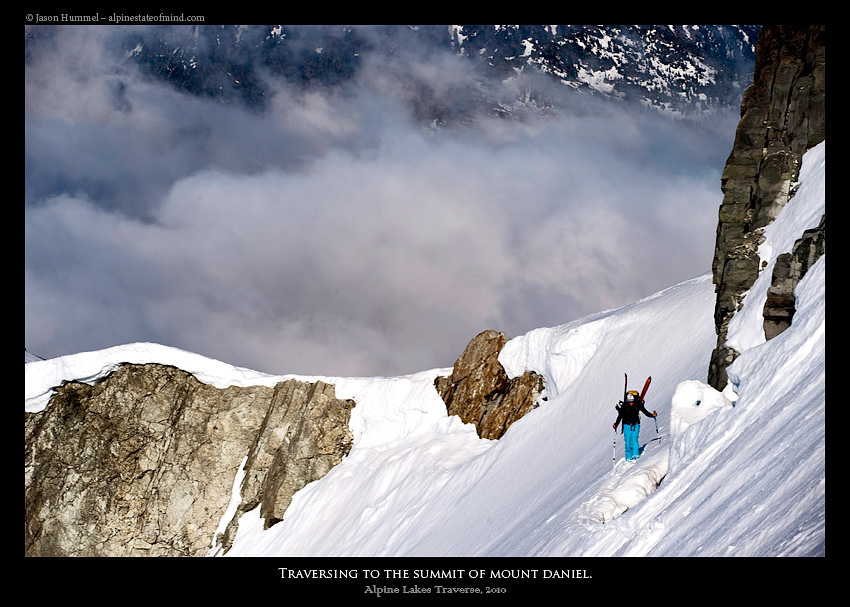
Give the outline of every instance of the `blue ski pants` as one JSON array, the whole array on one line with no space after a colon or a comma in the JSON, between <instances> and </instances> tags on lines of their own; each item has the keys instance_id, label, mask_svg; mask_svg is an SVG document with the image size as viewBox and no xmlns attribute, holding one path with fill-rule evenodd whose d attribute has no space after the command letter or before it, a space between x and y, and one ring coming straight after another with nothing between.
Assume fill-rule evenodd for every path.
<instances>
[{"instance_id":1,"label":"blue ski pants","mask_svg":"<svg viewBox=\"0 0 850 607\"><path fill-rule=\"evenodd\" d=\"M639 446L639 436L640 424L631 425L625 424L623 426L623 432L625 444L625 459L628 461L638 459L640 455Z\"/></svg>"}]
</instances>

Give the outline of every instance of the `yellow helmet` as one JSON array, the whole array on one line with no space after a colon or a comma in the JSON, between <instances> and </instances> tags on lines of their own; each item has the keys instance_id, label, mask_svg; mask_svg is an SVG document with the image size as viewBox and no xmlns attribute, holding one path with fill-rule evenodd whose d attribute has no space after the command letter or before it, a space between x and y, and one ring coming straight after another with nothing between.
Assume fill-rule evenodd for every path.
<instances>
[{"instance_id":1,"label":"yellow helmet","mask_svg":"<svg viewBox=\"0 0 850 607\"><path fill-rule=\"evenodd\" d=\"M630 403L639 400L639 393L636 391L629 391L626 396L626 402Z\"/></svg>"}]
</instances>

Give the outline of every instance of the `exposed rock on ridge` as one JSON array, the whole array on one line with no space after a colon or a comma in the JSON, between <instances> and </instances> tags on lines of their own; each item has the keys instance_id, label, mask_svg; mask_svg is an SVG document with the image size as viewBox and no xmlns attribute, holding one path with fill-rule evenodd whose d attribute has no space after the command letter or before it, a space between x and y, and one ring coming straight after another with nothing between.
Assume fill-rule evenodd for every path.
<instances>
[{"instance_id":1,"label":"exposed rock on ridge","mask_svg":"<svg viewBox=\"0 0 850 607\"><path fill-rule=\"evenodd\" d=\"M721 178L721 186L724 196L720 209L713 266L713 278L716 288L715 325L719 340L710 360L708 383L721 390L727 383L726 368L739 354L725 345L728 324L761 271L758 247L763 241L762 230L774 220L793 194L792 186L796 182L803 154L825 139L825 25L765 25L759 34L753 83L744 94L741 107L741 116L732 150ZM780 266L777 280L781 280L783 271Z\"/></svg>"},{"instance_id":2,"label":"exposed rock on ridge","mask_svg":"<svg viewBox=\"0 0 850 607\"><path fill-rule=\"evenodd\" d=\"M779 255L774 266L771 285L768 289L763 313L765 338L771 339L789 327L796 311L795 300L795 289L806 273L825 252L825 216L824 214L818 226L804 232L802 237L796 241L791 252Z\"/></svg>"},{"instance_id":3,"label":"exposed rock on ridge","mask_svg":"<svg viewBox=\"0 0 850 607\"><path fill-rule=\"evenodd\" d=\"M503 436L510 425L538 406L537 402L544 389L543 375L528 371L521 376L510 380L498 359L499 353L507 340L504 333L488 330L479 334L472 339L454 365L452 374L448 377L437 377L434 385L446 404L449 415L457 415L466 423L474 424L480 438L497 439Z\"/></svg>"},{"instance_id":4,"label":"exposed rock on ridge","mask_svg":"<svg viewBox=\"0 0 850 607\"><path fill-rule=\"evenodd\" d=\"M347 426L353 401L336 399L332 385L286 380L271 388L263 386L216 388L175 367L152 364L123 366L95 386L74 382L61 386L44 411L25 415L25 556L203 556L215 545L226 552L233 540L241 514L259 505L267 527L282 519L295 491L321 477L350 451L352 438ZM239 488L242 502L230 520L222 521L243 462L245 475ZM225 532L214 539L220 524L226 524Z\"/></svg>"}]
</instances>

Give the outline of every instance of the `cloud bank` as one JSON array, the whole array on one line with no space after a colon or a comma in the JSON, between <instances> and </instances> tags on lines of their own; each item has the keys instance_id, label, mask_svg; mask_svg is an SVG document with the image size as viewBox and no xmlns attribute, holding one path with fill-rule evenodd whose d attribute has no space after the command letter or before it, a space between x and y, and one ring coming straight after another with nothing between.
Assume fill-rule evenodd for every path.
<instances>
[{"instance_id":1,"label":"cloud bank","mask_svg":"<svg viewBox=\"0 0 850 607\"><path fill-rule=\"evenodd\" d=\"M469 99L469 68L452 57L397 57L392 64L369 59L353 82L337 88L294 89L269 75L269 101L261 111L183 93L155 81L112 50L113 29L77 27L52 29L51 39L28 58L25 80L25 336L27 349L46 358L141 340L162 343L265 372L356 376L395 375L451 365L472 336L488 327L515 335L621 305L710 270L722 167L732 143L737 116L721 114L697 124L553 89L560 102L555 113L508 120L476 115L464 127L431 129L410 105L424 86L449 109Z\"/></svg>"}]
</instances>

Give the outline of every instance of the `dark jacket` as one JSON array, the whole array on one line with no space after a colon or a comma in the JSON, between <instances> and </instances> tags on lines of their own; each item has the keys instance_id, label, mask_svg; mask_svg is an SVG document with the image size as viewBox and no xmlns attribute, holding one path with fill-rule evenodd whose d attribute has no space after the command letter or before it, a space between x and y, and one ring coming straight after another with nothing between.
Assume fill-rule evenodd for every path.
<instances>
[{"instance_id":1,"label":"dark jacket","mask_svg":"<svg viewBox=\"0 0 850 607\"><path fill-rule=\"evenodd\" d=\"M614 425L615 427L622 421L624 425L631 425L640 424L640 411L650 418L655 416L644 408L644 401L639 401L637 400L632 403L624 403L621 401L617 407L618 415Z\"/></svg>"}]
</instances>

